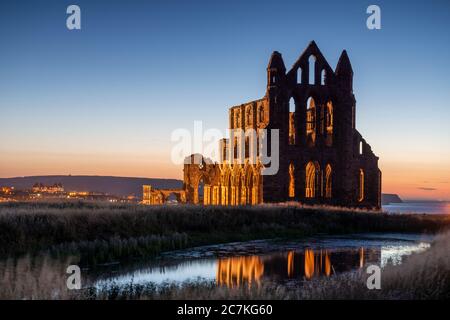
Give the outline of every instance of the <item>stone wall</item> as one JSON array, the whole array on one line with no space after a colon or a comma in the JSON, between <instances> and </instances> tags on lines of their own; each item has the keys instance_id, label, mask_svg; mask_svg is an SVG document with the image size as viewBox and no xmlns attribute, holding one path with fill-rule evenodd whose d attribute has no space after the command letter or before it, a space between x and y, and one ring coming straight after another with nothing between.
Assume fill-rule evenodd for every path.
<instances>
[{"instance_id":1,"label":"stone wall","mask_svg":"<svg viewBox=\"0 0 450 320\"><path fill-rule=\"evenodd\" d=\"M381 200L381 173L378 167L378 158L372 151L370 146L356 129L356 102L353 92L353 71L347 53L343 50L335 71L331 68L315 43L311 42L289 71L286 70L281 54L277 52L272 53L267 70L267 82L266 93L264 98L229 108L229 129L255 130L257 134L263 129L279 129L280 167L276 175L261 175L262 165L258 153L255 161L250 161L249 142L246 137L240 138L232 132L229 140L221 140L222 157L220 163L215 163L198 155L189 156L184 166L184 182L187 202L220 205L234 205L257 204L264 202L273 202L296 201L313 204L325 204L358 207L380 208ZM245 151L240 154L241 146Z\"/></svg>"}]
</instances>

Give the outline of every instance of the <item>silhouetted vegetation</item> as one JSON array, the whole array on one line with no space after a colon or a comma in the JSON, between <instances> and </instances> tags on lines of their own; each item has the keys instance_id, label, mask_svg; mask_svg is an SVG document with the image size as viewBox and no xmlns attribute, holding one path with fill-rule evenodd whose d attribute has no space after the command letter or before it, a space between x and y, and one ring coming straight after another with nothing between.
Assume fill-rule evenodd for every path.
<instances>
[{"instance_id":1,"label":"silhouetted vegetation","mask_svg":"<svg viewBox=\"0 0 450 320\"><path fill-rule=\"evenodd\" d=\"M257 206L253 207L147 206L120 204L108 204L85 202L62 202L46 203L0 203L0 257L47 250L58 255L80 255L82 264L112 261L122 259L147 257L164 251L184 248L199 245L267 238L296 238L320 234L339 234L365 232L424 232L435 233L450 227L450 217L443 215L393 215L377 212L327 207L304 207L292 204Z\"/></svg>"}]
</instances>

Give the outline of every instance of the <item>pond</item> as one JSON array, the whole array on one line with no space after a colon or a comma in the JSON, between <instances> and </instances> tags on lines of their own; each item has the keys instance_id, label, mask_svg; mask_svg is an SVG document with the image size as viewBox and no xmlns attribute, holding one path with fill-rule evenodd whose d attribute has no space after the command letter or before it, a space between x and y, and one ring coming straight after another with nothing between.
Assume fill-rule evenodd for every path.
<instances>
[{"instance_id":1,"label":"pond","mask_svg":"<svg viewBox=\"0 0 450 320\"><path fill-rule=\"evenodd\" d=\"M218 285L225 285L231 287L267 281L283 283L290 281L311 279L315 277L331 277L336 274L356 270L371 264L384 266L388 263L399 264L405 256L428 249L431 240L429 236L397 234L361 234L338 237L316 237L298 241L264 240L200 247L192 249L165 253L161 258L141 264L126 267L119 265L107 266L91 271L91 275L95 277L94 285L100 287L113 283L118 285L130 283L139 284L153 283L158 284L178 282L212 280Z\"/></svg>"},{"instance_id":2,"label":"pond","mask_svg":"<svg viewBox=\"0 0 450 320\"><path fill-rule=\"evenodd\" d=\"M330 278L337 274L358 270L374 263L382 267L389 263L396 264L402 263L403 258L415 252L421 252L429 247L433 237L415 234L361 234L342 236L322 236L293 241L279 240L263 240L206 246L165 253L157 258L127 263L114 263L81 270L82 287L107 288L111 285L148 284L159 286L170 284L181 284L185 282L209 281L218 286L234 287L269 282L288 286L319 277ZM18 259L9 259L0 261L0 299L7 299L62 299L70 297L66 285L67 277L66 270L69 265L76 263L77 258L71 257L61 260L45 255L36 257L25 256Z\"/></svg>"}]
</instances>

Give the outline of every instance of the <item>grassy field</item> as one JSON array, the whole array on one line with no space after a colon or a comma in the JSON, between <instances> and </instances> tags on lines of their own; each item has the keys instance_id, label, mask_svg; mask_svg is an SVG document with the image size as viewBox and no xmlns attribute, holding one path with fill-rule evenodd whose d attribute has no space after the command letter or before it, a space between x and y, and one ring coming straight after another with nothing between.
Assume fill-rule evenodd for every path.
<instances>
[{"instance_id":1,"label":"grassy field","mask_svg":"<svg viewBox=\"0 0 450 320\"><path fill-rule=\"evenodd\" d=\"M326 207L304 207L296 205L281 205L246 207L158 206L122 205L82 202L28 203L0 203L0 258L28 253L36 253L44 250L56 255L76 255L81 257L81 264L92 264L134 258L141 258L156 255L164 251L208 244L278 237L289 238L297 238L319 234L339 234L365 232L420 232L437 233L448 229L450 225L450 217L443 215L389 215L384 213Z\"/></svg>"}]
</instances>

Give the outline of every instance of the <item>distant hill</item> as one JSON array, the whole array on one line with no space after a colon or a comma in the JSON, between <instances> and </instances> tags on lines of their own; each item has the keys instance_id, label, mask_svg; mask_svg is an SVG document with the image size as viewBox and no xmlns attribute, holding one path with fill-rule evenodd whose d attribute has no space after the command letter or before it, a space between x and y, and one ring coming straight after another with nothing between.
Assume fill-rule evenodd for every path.
<instances>
[{"instance_id":1,"label":"distant hill","mask_svg":"<svg viewBox=\"0 0 450 320\"><path fill-rule=\"evenodd\" d=\"M55 175L53 176L36 176L9 178L0 178L0 186L10 186L19 189L30 189L37 182L47 185L52 185L55 183L62 183L66 191L85 191L100 192L120 196L127 196L133 194L138 197L142 197L142 185L149 184L156 188L167 189L182 188L183 183L181 180L173 179L136 178L130 177L96 176L69 176Z\"/></svg>"},{"instance_id":2,"label":"distant hill","mask_svg":"<svg viewBox=\"0 0 450 320\"><path fill-rule=\"evenodd\" d=\"M382 205L387 205L393 203L401 203L404 201L396 194L382 194L381 199Z\"/></svg>"},{"instance_id":3,"label":"distant hill","mask_svg":"<svg viewBox=\"0 0 450 320\"><path fill-rule=\"evenodd\" d=\"M183 184L182 180L172 179L140 178L128 177L101 176L55 175L50 176L35 176L8 178L0 178L0 186L10 186L19 189L31 189L35 183L42 183L45 185L52 185L56 183L62 183L66 191L89 191L106 193L112 195L123 196L134 195L140 198L142 197L142 185L147 184L151 185L156 188L163 189L171 189L182 188ZM382 205L386 205L392 203L403 203L402 199L396 194L382 194Z\"/></svg>"}]
</instances>

